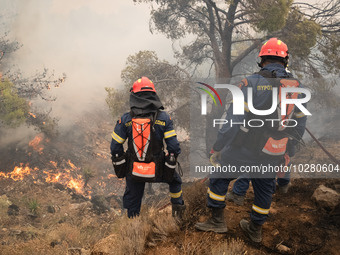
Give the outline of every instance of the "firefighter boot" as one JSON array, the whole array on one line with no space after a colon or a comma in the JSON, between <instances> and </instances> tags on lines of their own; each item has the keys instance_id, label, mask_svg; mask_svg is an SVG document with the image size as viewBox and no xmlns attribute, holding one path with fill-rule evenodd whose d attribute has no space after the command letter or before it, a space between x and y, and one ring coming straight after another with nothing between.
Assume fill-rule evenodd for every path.
<instances>
[{"instance_id":1,"label":"firefighter boot","mask_svg":"<svg viewBox=\"0 0 340 255\"><path fill-rule=\"evenodd\" d=\"M244 205L244 202L245 196L238 195L233 192L228 192L226 196L226 200L229 201L233 202L237 205Z\"/></svg>"},{"instance_id":2,"label":"firefighter boot","mask_svg":"<svg viewBox=\"0 0 340 255\"><path fill-rule=\"evenodd\" d=\"M186 208L187 207L183 204L172 204L172 216L176 219L180 221L183 219L184 212Z\"/></svg>"},{"instance_id":3,"label":"firefighter boot","mask_svg":"<svg viewBox=\"0 0 340 255\"><path fill-rule=\"evenodd\" d=\"M217 233L226 233L228 229L224 219L224 208L212 208L212 215L206 222L198 223L195 226L196 229L207 232L207 231L211 231Z\"/></svg>"},{"instance_id":4,"label":"firefighter boot","mask_svg":"<svg viewBox=\"0 0 340 255\"><path fill-rule=\"evenodd\" d=\"M280 186L279 184L278 188L278 192L281 194L287 194L289 189L291 185L289 182L287 185Z\"/></svg>"},{"instance_id":5,"label":"firefighter boot","mask_svg":"<svg viewBox=\"0 0 340 255\"><path fill-rule=\"evenodd\" d=\"M258 243L262 241L262 225L260 225L256 224L251 221L250 222L244 219L243 218L240 222L240 226L243 231L247 234L252 241Z\"/></svg>"}]
</instances>

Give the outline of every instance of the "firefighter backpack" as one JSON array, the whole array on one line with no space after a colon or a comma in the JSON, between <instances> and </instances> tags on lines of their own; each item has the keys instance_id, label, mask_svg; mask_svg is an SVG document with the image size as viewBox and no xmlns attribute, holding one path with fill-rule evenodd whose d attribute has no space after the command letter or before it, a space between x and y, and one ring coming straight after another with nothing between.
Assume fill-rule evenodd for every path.
<instances>
[{"instance_id":1,"label":"firefighter backpack","mask_svg":"<svg viewBox=\"0 0 340 255\"><path fill-rule=\"evenodd\" d=\"M132 139L130 139L128 144L130 155L130 166L132 178L136 181L145 182L153 182L161 171L162 162L163 158L162 155L164 154L162 146L157 141L154 137L155 135L154 127L154 123L157 117L157 112L155 115L151 115L148 117L133 117L131 122L132 130Z\"/></svg>"},{"instance_id":2,"label":"firefighter backpack","mask_svg":"<svg viewBox=\"0 0 340 255\"><path fill-rule=\"evenodd\" d=\"M272 119L279 120L274 122L263 122L266 124L262 127L258 127L240 126L240 129L233 142L233 145L238 146L244 146L260 156L277 158L278 157L283 157L286 151L289 139L294 139L294 129L289 122L294 113L295 106L291 104L287 104L286 115L281 115L280 100L281 102L281 88L286 87L299 87L299 81L291 76L279 78L276 77L276 74L269 71L261 71L256 73L266 78L273 78L268 80L272 86L279 88L278 99L278 104L275 111L268 116L260 116L252 114L248 114L247 123L249 119ZM260 110L270 109L272 102L272 97L269 98L271 99L267 101ZM286 98L292 98L296 99L298 97L298 93L289 93ZM281 125L283 121L286 125Z\"/></svg>"}]
</instances>

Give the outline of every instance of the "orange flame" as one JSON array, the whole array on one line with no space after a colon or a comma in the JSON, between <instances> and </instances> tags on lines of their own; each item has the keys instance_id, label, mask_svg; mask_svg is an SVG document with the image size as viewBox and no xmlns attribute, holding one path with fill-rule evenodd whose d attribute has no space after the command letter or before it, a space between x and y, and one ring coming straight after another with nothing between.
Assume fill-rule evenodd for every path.
<instances>
[{"instance_id":1,"label":"orange flame","mask_svg":"<svg viewBox=\"0 0 340 255\"><path fill-rule=\"evenodd\" d=\"M76 169L76 167L69 159L68 162L69 166L73 169Z\"/></svg>"},{"instance_id":2,"label":"orange flame","mask_svg":"<svg viewBox=\"0 0 340 255\"><path fill-rule=\"evenodd\" d=\"M109 179L114 178L116 178L116 175L112 174L108 174L107 178Z\"/></svg>"},{"instance_id":3,"label":"orange flame","mask_svg":"<svg viewBox=\"0 0 340 255\"><path fill-rule=\"evenodd\" d=\"M25 176L31 175L31 171L35 171L39 169L37 168L33 168L35 169L30 168L28 164L25 167L21 162L20 166L16 166L12 172L8 173L6 173L0 172L0 178L11 179L15 181L22 180L26 177Z\"/></svg>"},{"instance_id":4,"label":"orange flame","mask_svg":"<svg viewBox=\"0 0 340 255\"><path fill-rule=\"evenodd\" d=\"M72 169L72 173L70 169L66 168L61 169L60 167L58 168L57 162L53 161L49 161L58 172L53 174L53 170L49 171L44 171L44 173L48 176L44 179L46 183L58 183L62 184L62 185L74 190L78 193L83 194L81 195L86 195L84 189L84 182L81 175L77 174L76 173L76 177L74 177L76 172L80 170L81 169L77 167L69 160L68 159L67 163Z\"/></svg>"},{"instance_id":5,"label":"orange flame","mask_svg":"<svg viewBox=\"0 0 340 255\"><path fill-rule=\"evenodd\" d=\"M36 115L32 114L34 113L28 112L29 114L30 115L34 118L36 118Z\"/></svg>"},{"instance_id":6,"label":"orange flame","mask_svg":"<svg viewBox=\"0 0 340 255\"><path fill-rule=\"evenodd\" d=\"M50 163L55 167L53 168L57 168L57 162L53 161L50 161Z\"/></svg>"},{"instance_id":7,"label":"orange flame","mask_svg":"<svg viewBox=\"0 0 340 255\"><path fill-rule=\"evenodd\" d=\"M33 178L33 183L38 183L34 180L36 180L38 176L43 179L47 183L58 183L72 190L76 193L80 194L86 197L91 199L92 192L91 187L87 182L85 186L85 181L84 177L81 173L81 168L72 163L71 160L64 160L60 162L51 161L47 164L47 168L42 170L43 176L37 171L40 170L36 167L32 168L27 164L20 163L20 166L16 166L12 172L6 173L0 171L0 180L5 179L10 179L16 181L22 181L29 176L32 180ZM112 185L108 185L107 180L116 176L112 174L108 174L106 177L102 176L100 180L97 181L96 185L102 189L106 189ZM30 143L30 146L36 146L44 138L40 135L35 137ZM117 185L118 188L122 185L121 180L117 180L120 184Z\"/></svg>"},{"instance_id":8,"label":"orange flame","mask_svg":"<svg viewBox=\"0 0 340 255\"><path fill-rule=\"evenodd\" d=\"M44 137L44 135L43 134L40 134L36 135L34 139L29 142L29 146L33 148L33 149L41 154L43 153L44 145L40 144Z\"/></svg>"}]
</instances>

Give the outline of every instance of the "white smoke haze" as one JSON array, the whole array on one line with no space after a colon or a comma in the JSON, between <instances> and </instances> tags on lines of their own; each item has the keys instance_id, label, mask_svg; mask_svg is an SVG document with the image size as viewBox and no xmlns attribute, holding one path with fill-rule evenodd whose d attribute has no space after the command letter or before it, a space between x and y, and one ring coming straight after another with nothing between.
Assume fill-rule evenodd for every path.
<instances>
[{"instance_id":1,"label":"white smoke haze","mask_svg":"<svg viewBox=\"0 0 340 255\"><path fill-rule=\"evenodd\" d=\"M85 0L0 0L0 32L9 31L11 37L23 45L20 49L11 56L11 63L22 70L28 76L47 68L54 71L57 78L66 72L67 78L61 88L52 89L51 93L57 97L56 101L47 105L35 102L35 106L39 106L48 109L52 107L52 116L60 119L59 123L60 127L69 127L86 112L99 107L104 110L108 110L105 104L105 87L118 87L122 85L120 73L124 67L126 59L129 55L134 54L140 50L155 50L159 57L174 62L172 44L164 35L149 33L150 6L143 4L134 4L132 0L123 1L113 0L103 0L97 1ZM317 116L309 117L308 126L321 137L328 132L324 124L329 117L322 114L325 118L319 118L319 112Z\"/></svg>"},{"instance_id":2,"label":"white smoke haze","mask_svg":"<svg viewBox=\"0 0 340 255\"><path fill-rule=\"evenodd\" d=\"M324 138L329 140L332 139L339 139L339 129L340 121L339 106L336 106L328 108L326 106L322 107L323 102L313 102L313 94L312 97L312 102L308 104L307 109L311 112L312 116L307 116L307 127L313 134L318 140ZM334 79L337 81L336 85L332 89L332 93L338 97L340 96L340 83L338 79ZM306 131L303 138L306 142L313 141L310 136Z\"/></svg>"},{"instance_id":3,"label":"white smoke haze","mask_svg":"<svg viewBox=\"0 0 340 255\"><path fill-rule=\"evenodd\" d=\"M155 50L160 57L171 61L172 57L171 41L160 35L152 35L149 30L150 9L148 5L136 4L131 1L117 1L103 0L99 1L85 0L0 0L1 8L0 13L6 14L11 13L5 22L5 29L10 32L10 36L23 45L11 58L11 64L14 64L29 76L44 68L55 71L56 78L64 72L68 78L61 88L53 89L51 93L57 95L57 101L51 104L53 111L53 116L60 118L59 125L68 125L82 114L84 110L88 111L95 107L105 107L105 87L121 87L120 71L124 68L126 57L141 50Z\"/></svg>"}]
</instances>

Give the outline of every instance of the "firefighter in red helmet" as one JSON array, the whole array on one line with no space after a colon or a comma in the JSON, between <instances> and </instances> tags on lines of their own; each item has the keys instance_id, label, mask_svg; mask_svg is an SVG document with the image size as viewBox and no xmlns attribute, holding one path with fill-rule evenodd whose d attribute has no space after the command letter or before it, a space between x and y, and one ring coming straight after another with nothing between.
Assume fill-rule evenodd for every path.
<instances>
[{"instance_id":1,"label":"firefighter in red helmet","mask_svg":"<svg viewBox=\"0 0 340 255\"><path fill-rule=\"evenodd\" d=\"M126 187L123 199L123 206L127 209L128 217L134 217L139 215L146 182L165 182L169 184L169 188L172 206L172 210L173 216L180 219L185 209L182 193L181 185L182 183L181 178L175 170L176 166L176 160L181 151L176 133L173 127L173 123L169 115L163 110L164 108L158 96L153 82L145 76L135 81L130 91L130 112L125 113L118 121L112 134L111 151L114 169L118 178L126 178ZM123 143L128 139L128 149L124 152ZM164 140L169 154L165 155L163 145Z\"/></svg>"},{"instance_id":2,"label":"firefighter in red helmet","mask_svg":"<svg viewBox=\"0 0 340 255\"><path fill-rule=\"evenodd\" d=\"M261 169L264 165L269 169L279 169L283 164L287 165L290 157L295 154L295 147L301 139L305 130L306 116L292 104L287 107L286 115L282 115L279 104L272 113L264 116L255 114L250 111L247 102L244 102L245 115L234 115L232 105L227 109L226 121L219 131L216 141L213 146L211 160L213 164L217 163L221 166L228 166L237 171L227 173L211 174L208 192L208 207L211 208L212 214L208 220L195 225L196 229L203 231L213 231L217 233L224 233L228 231L224 216L226 195L230 181L244 173L243 169ZM281 88L290 86L301 87L300 82L292 77L291 73L286 71L289 56L287 44L276 38L270 38L262 47L259 54L261 58L260 71L242 80L239 86L246 99L252 90L253 108L260 110L266 110L271 108L273 100L273 91L275 87L281 94ZM242 219L239 226L253 242L262 242L262 227L268 216L272 198L275 188L275 178L277 173L273 171L264 172L248 171L254 190L254 201L251 209L250 220ZM255 120L263 120L264 125L260 127L248 124ZM283 120L292 121L298 125L288 127L281 124ZM287 97L300 98L304 96L296 93L288 93ZM267 119L279 119L275 123L264 121ZM231 126L230 123L239 123Z\"/></svg>"},{"instance_id":3,"label":"firefighter in red helmet","mask_svg":"<svg viewBox=\"0 0 340 255\"><path fill-rule=\"evenodd\" d=\"M263 45L258 56L261 57L261 61L258 65L262 68L264 63L269 59L274 60L283 64L284 67L286 68L288 64L289 55L288 48L286 44L280 40L276 38L271 38L265 43Z\"/></svg>"}]
</instances>

